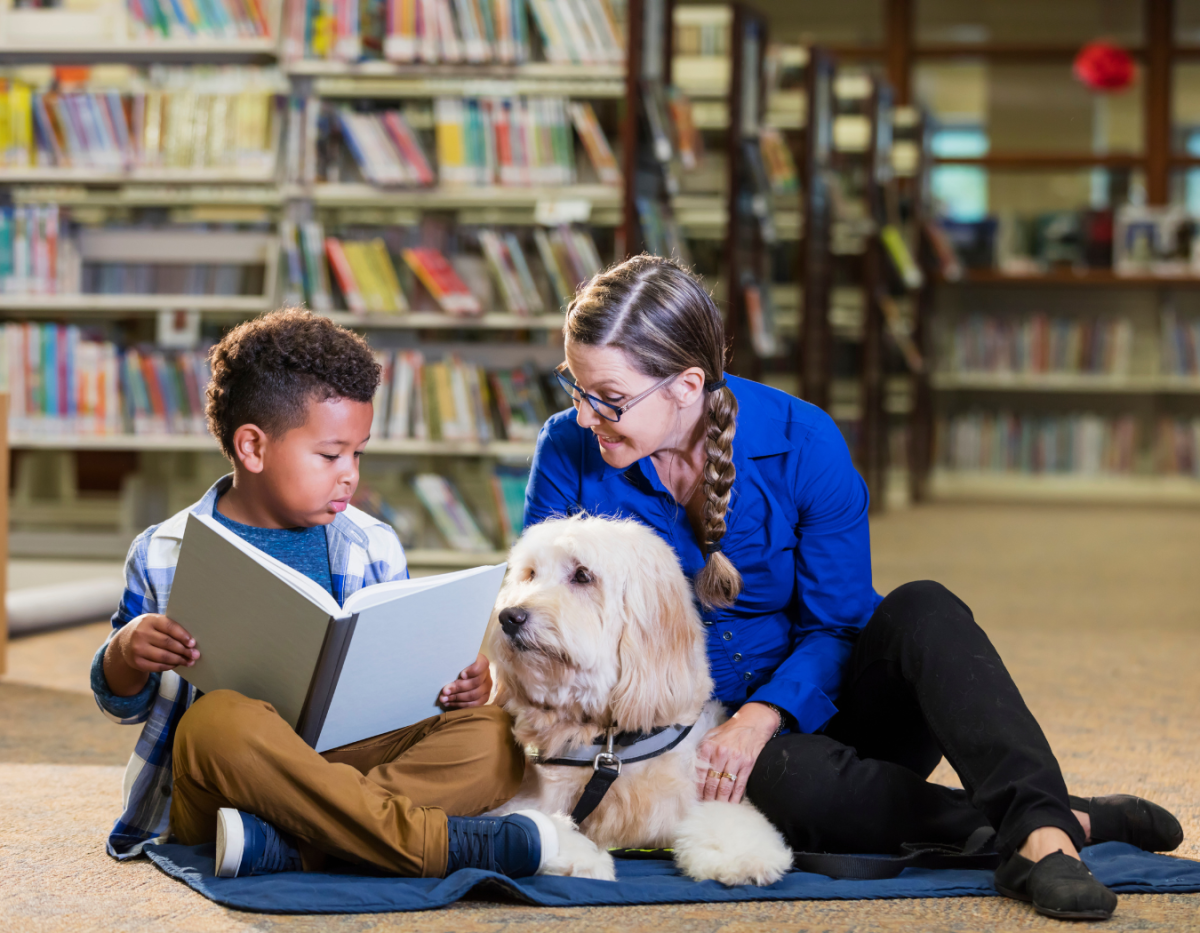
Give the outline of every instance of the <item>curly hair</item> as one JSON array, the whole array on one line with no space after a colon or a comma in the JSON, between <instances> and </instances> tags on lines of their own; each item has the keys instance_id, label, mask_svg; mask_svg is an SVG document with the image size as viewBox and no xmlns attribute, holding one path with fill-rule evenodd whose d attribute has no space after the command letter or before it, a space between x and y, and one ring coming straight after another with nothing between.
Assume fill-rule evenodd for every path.
<instances>
[{"instance_id":1,"label":"curly hair","mask_svg":"<svg viewBox=\"0 0 1200 933\"><path fill-rule=\"evenodd\" d=\"M297 308L284 308L236 326L210 351L212 377L207 388L206 416L208 427L231 462L237 463L233 442L233 434L241 425L254 424L274 439L305 422L309 402L341 398L370 403L381 377L381 369L365 339L319 315Z\"/></svg>"}]
</instances>

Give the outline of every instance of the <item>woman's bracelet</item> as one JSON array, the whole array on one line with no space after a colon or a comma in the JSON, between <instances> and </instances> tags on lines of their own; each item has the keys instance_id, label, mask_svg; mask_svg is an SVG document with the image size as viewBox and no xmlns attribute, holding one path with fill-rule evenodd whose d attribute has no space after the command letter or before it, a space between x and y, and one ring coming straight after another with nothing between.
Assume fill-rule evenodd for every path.
<instances>
[{"instance_id":1,"label":"woman's bracelet","mask_svg":"<svg viewBox=\"0 0 1200 933\"><path fill-rule=\"evenodd\" d=\"M788 718L786 712L780 707L772 703L767 702L763 702L763 705L769 708L777 714L779 721L777 728L771 738L777 737L781 734L787 723Z\"/></svg>"}]
</instances>

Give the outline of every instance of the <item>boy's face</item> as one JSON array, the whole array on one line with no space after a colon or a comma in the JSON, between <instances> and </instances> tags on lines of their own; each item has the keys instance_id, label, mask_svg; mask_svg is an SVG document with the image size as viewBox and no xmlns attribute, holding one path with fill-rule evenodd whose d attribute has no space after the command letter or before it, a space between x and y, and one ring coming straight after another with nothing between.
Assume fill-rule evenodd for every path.
<instances>
[{"instance_id":1,"label":"boy's face","mask_svg":"<svg viewBox=\"0 0 1200 933\"><path fill-rule=\"evenodd\" d=\"M306 422L277 438L266 438L258 479L263 504L280 527L308 527L331 523L338 513L345 510L359 482L359 459L371 433L373 403L334 398L308 403Z\"/></svg>"}]
</instances>

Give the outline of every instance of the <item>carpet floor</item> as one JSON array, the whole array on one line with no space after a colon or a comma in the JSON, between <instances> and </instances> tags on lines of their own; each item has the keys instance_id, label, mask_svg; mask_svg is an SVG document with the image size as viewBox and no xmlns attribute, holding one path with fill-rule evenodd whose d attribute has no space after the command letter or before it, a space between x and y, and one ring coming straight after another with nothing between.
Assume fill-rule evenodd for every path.
<instances>
[{"instance_id":1,"label":"carpet floor","mask_svg":"<svg viewBox=\"0 0 1200 933\"><path fill-rule=\"evenodd\" d=\"M909 579L937 579L963 598L992 637L1055 749L1074 793L1123 791L1145 795L1173 809L1188 835L1178 855L1200 860L1200 572L1200 510L946 505L894 512L874 523L873 538L876 588L882 593ZM112 725L98 713L87 689L87 665L108 626L101 624L15 641L9 648L9 675L0 680L0 915L7 930L35 933L78 931L315 931L535 933L612 929L628 933L787 931L960 933L1063 928L1020 904L1000 898L845 902L807 902L554 909L472 900L438 912L328 917L283 917L232 912L211 904L143 861L118 865L103 853L103 839L119 807L121 775L137 730ZM1200 930L1200 895L1126 895L1105 931ZM934 778L957 783L944 761Z\"/></svg>"}]
</instances>

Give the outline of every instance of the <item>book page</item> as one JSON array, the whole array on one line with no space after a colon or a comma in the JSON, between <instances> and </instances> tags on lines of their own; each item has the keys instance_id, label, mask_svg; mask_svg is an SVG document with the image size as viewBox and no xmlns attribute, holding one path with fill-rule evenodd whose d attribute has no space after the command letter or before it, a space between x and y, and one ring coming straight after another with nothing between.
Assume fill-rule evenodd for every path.
<instances>
[{"instance_id":1,"label":"book page","mask_svg":"<svg viewBox=\"0 0 1200 933\"><path fill-rule=\"evenodd\" d=\"M506 563L446 575L365 588L362 595L392 587L393 598L373 604L365 596L358 602L358 621L315 749L319 752L397 729L443 712L435 703L441 689L477 657L506 567ZM428 586L427 580L440 581Z\"/></svg>"},{"instance_id":2,"label":"book page","mask_svg":"<svg viewBox=\"0 0 1200 933\"><path fill-rule=\"evenodd\" d=\"M411 594L432 587L442 586L480 574L486 574L498 567L506 567L506 563L488 566L482 566L442 574L413 578L368 586L351 595L346 601L342 611L349 615L392 600L398 596Z\"/></svg>"},{"instance_id":3,"label":"book page","mask_svg":"<svg viewBox=\"0 0 1200 933\"><path fill-rule=\"evenodd\" d=\"M166 614L192 634L202 655L193 667L176 668L181 677L204 692L227 688L272 704L283 719L295 729L330 625L331 612L340 613L335 601L321 589L307 577L302 579L321 592L311 595L278 569L298 574L212 521L192 513L188 518Z\"/></svg>"}]
</instances>

